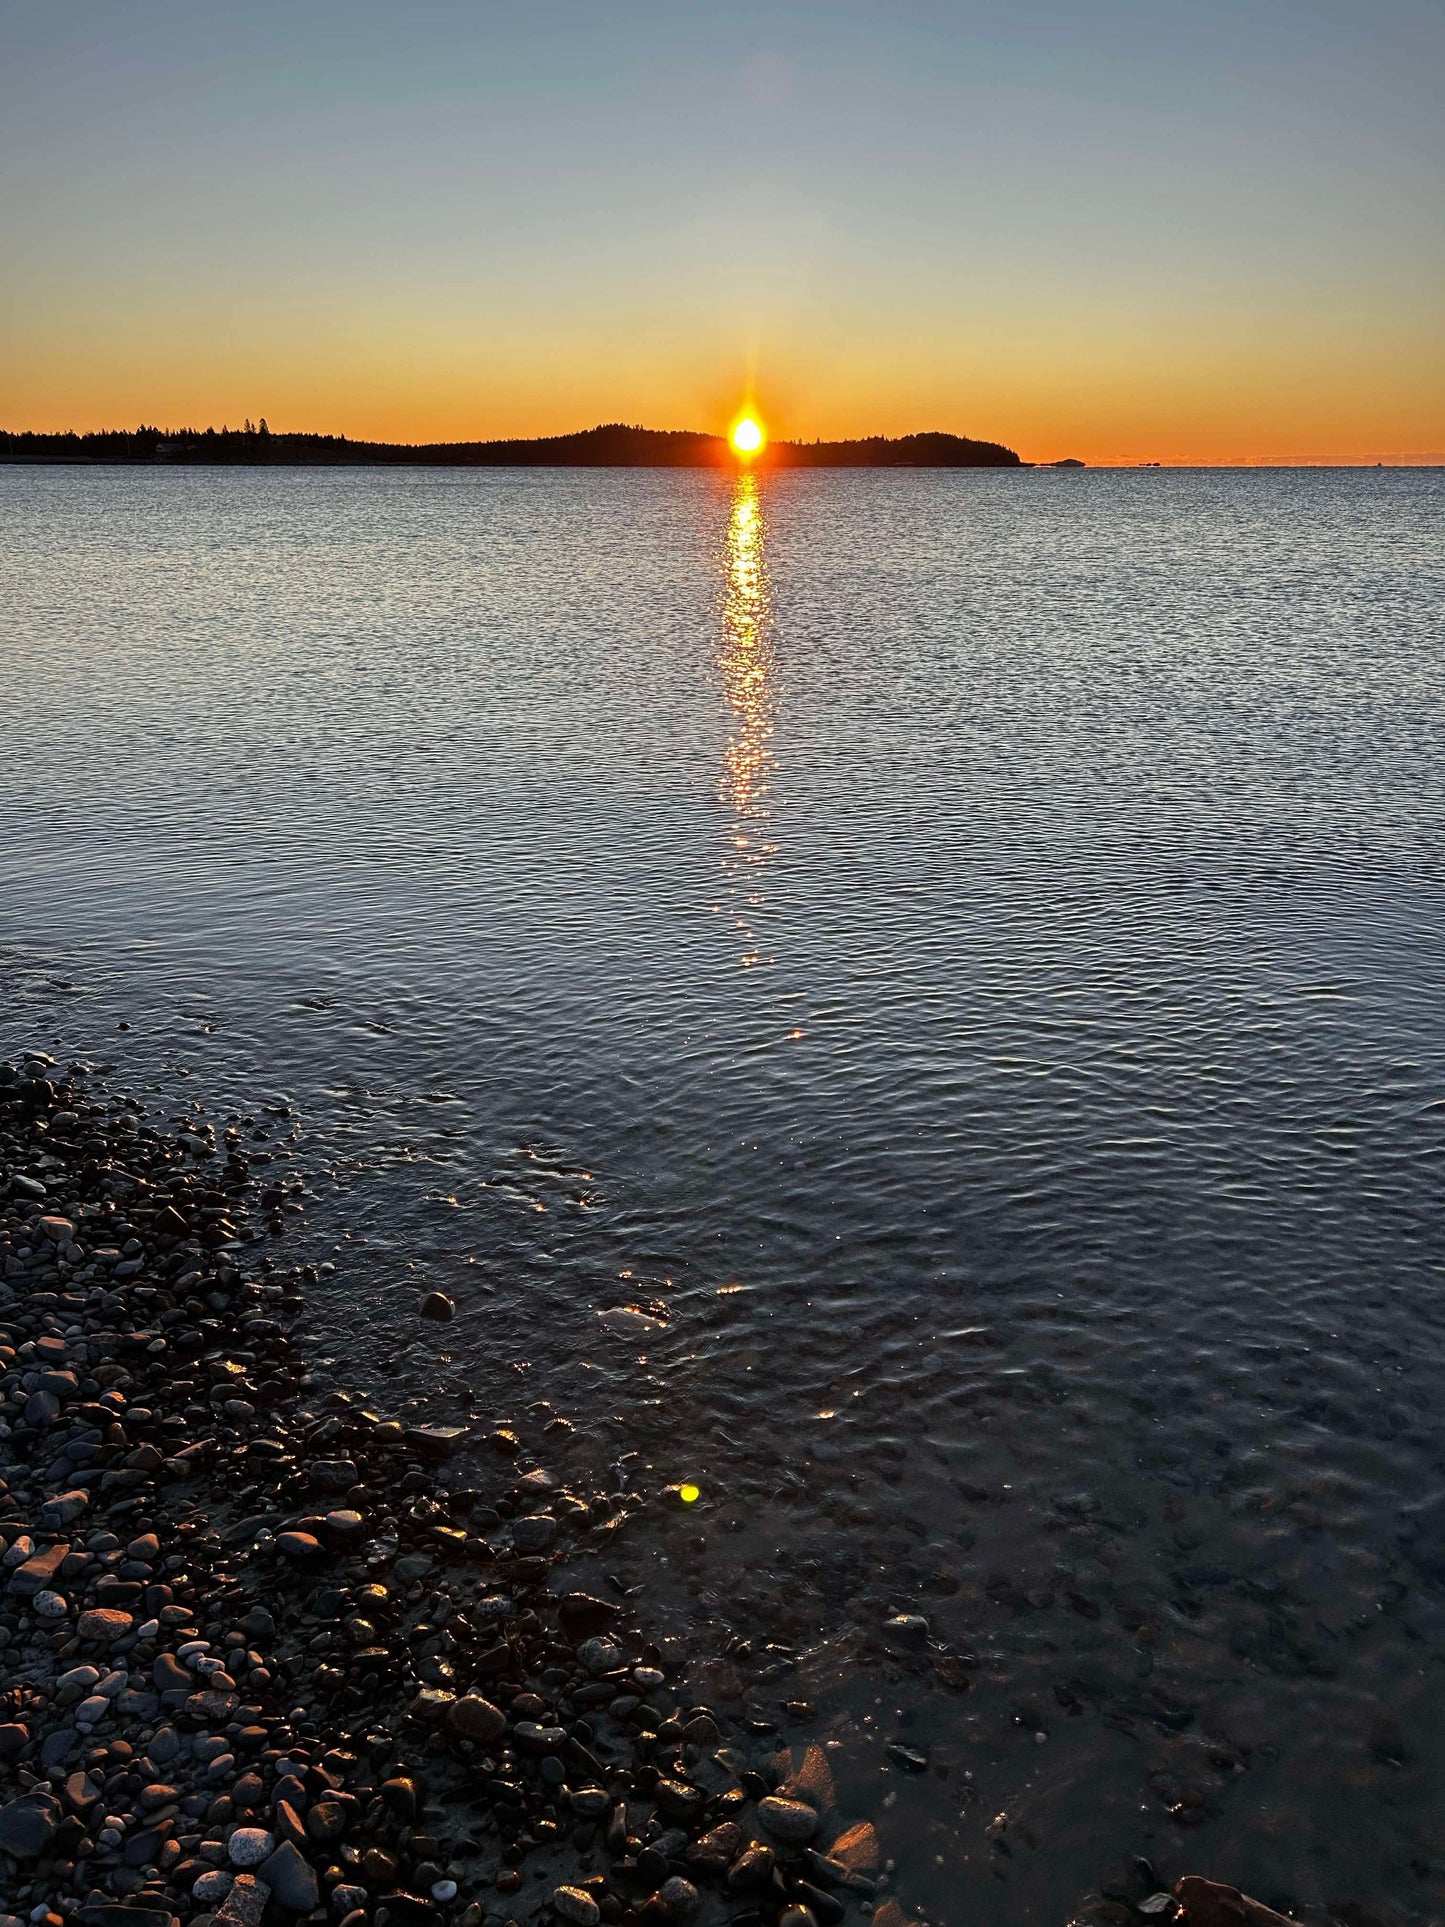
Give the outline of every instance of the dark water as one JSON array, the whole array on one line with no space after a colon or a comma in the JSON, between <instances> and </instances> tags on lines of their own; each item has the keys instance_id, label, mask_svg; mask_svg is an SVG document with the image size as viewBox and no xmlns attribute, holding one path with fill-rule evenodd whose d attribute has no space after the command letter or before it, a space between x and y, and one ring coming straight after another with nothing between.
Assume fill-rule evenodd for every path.
<instances>
[{"instance_id":1,"label":"dark water","mask_svg":"<svg viewBox=\"0 0 1445 1927\"><path fill-rule=\"evenodd\" d=\"M572 1451L626 1463L640 1493L696 1476L705 1497L690 1514L660 1497L615 1552L658 1620L716 1656L732 1631L803 1655L757 1695L813 1699L845 1814L874 1813L904 1900L949 1923L1063 1921L1138 1851L1305 1906L1351 1901L1390 1924L1445 1917L1444 1521L1445 717L1439 616L1445 476L1424 472L794 474L750 486L704 474L159 472L0 469L0 1042L62 1041L183 1102L295 1105L313 1197L294 1249L338 1262L311 1314L318 1367L390 1398L505 1417L547 1398L578 1424ZM888 1657L878 1628L897 1610L927 1614L934 1648ZM453 1326L415 1319L422 1284L457 1295ZM896 1739L930 1756L922 1777L886 1764Z\"/></svg>"}]
</instances>

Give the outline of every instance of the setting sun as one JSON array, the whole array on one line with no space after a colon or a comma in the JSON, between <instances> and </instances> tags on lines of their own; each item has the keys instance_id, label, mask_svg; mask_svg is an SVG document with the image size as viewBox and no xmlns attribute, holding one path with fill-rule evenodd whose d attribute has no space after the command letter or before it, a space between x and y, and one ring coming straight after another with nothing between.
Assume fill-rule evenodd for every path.
<instances>
[{"instance_id":1,"label":"setting sun","mask_svg":"<svg viewBox=\"0 0 1445 1927\"><path fill-rule=\"evenodd\" d=\"M765 437L761 425L752 416L744 416L734 426L731 432L731 443L736 452L744 456L749 456L761 451Z\"/></svg>"}]
</instances>

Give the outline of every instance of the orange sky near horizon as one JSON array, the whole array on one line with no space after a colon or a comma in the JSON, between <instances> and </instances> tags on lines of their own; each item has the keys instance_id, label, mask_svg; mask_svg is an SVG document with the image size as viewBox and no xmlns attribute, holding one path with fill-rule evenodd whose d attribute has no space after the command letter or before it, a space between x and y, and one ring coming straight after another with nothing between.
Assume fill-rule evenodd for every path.
<instances>
[{"instance_id":1,"label":"orange sky near horizon","mask_svg":"<svg viewBox=\"0 0 1445 1927\"><path fill-rule=\"evenodd\" d=\"M448 338L434 323L378 332L353 324L344 339L293 327L236 329L153 317L129 339L113 317L94 332L68 325L9 358L0 376L0 426L48 431L109 427L234 425L266 415L272 429L330 433L401 443L559 434L611 420L722 433L749 392L773 439L828 439L940 429L1006 443L1030 461L1075 455L1091 463L1445 462L1445 391L1440 362L1400 341L1362 366L1348 344L1294 341L1286 354L1239 339L1154 344L1121 323L1076 341L1049 316L1021 316L1008 339L932 342L901 367L883 344L837 341L815 352L804 337L756 360L756 373L720 338L710 352L593 336L553 340L542 357L531 344Z\"/></svg>"},{"instance_id":2,"label":"orange sky near horizon","mask_svg":"<svg viewBox=\"0 0 1445 1927\"><path fill-rule=\"evenodd\" d=\"M0 165L17 188L2 216L7 272L0 290L0 428L46 430L242 423L404 442L558 434L612 420L723 432L751 386L773 438L824 439L942 429L1006 443L1030 461L1213 463L1445 461L1440 130L1428 59L1445 37L1417 0L1382 0L1367 23L1343 0L1221 0L1214 12L1105 0L1086 26L1062 0L909 0L898 8L740 1L727 20L626 0L613 21L561 0L549 29L482 1L423 0L405 20L377 0L199 15L176 0L137 0L124 25L97 0L0 22Z\"/></svg>"}]
</instances>

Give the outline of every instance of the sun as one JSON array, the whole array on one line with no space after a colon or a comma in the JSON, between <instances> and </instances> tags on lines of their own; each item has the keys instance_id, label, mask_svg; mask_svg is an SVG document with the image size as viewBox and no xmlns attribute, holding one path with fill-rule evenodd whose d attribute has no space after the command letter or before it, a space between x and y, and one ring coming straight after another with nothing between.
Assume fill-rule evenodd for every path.
<instances>
[{"instance_id":1,"label":"sun","mask_svg":"<svg viewBox=\"0 0 1445 1927\"><path fill-rule=\"evenodd\" d=\"M751 415L744 415L734 425L731 431L731 442L734 449L740 456L749 457L758 453L764 445L765 437L763 429L757 420Z\"/></svg>"}]
</instances>

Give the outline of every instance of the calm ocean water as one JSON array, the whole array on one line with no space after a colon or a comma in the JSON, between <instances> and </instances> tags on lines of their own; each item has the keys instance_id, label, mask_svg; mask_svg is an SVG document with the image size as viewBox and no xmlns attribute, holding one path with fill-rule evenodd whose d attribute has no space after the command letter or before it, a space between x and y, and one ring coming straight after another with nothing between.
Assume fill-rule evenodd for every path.
<instances>
[{"instance_id":1,"label":"calm ocean water","mask_svg":"<svg viewBox=\"0 0 1445 1927\"><path fill-rule=\"evenodd\" d=\"M317 1368L391 1401L502 1417L547 1398L645 1494L693 1475L705 1498L685 1519L660 1499L615 1554L660 1624L717 1657L732 1634L801 1655L759 1694L812 1700L831 1763L845 1814L875 1816L903 1896L946 1922L1059 1923L1139 1852L1301 1905L1353 1901L1390 1924L1445 1916L1445 1410L1440 1399L1445 1276L1445 669L1439 625L1445 475L1430 472L850 473L763 478L636 472L0 470L0 1045L59 1041L174 1099L295 1106L312 1198L292 1244L339 1267L311 1304ZM896 1611L926 1614L934 1647L888 1655L878 1629ZM451 1327L415 1319L424 1284L458 1297ZM888 1763L897 1740L929 1758L917 1776Z\"/></svg>"}]
</instances>

